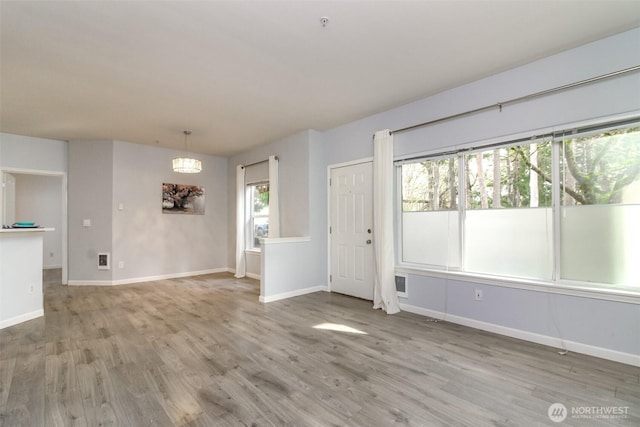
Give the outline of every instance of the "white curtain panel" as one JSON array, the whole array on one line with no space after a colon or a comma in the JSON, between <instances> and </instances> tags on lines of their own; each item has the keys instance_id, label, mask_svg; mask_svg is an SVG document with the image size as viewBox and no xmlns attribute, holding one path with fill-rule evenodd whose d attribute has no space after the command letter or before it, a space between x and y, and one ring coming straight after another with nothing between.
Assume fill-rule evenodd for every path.
<instances>
[{"instance_id":1,"label":"white curtain panel","mask_svg":"<svg viewBox=\"0 0 640 427\"><path fill-rule=\"evenodd\" d=\"M269 157L269 225L268 238L276 238L280 237L280 227L279 204L279 181L278 177L279 173L279 159L273 155Z\"/></svg>"},{"instance_id":2,"label":"white curtain panel","mask_svg":"<svg viewBox=\"0 0 640 427\"><path fill-rule=\"evenodd\" d=\"M388 314L393 314L400 311L398 298L395 286L395 271L393 221L393 185L394 177L393 154L393 136L388 129L374 133L373 186L374 260L375 264L374 281L374 309L382 309Z\"/></svg>"},{"instance_id":3,"label":"white curtain panel","mask_svg":"<svg viewBox=\"0 0 640 427\"><path fill-rule=\"evenodd\" d=\"M245 168L241 165L237 165L236 182L236 270L235 277L240 278L246 276L245 243L245 231L246 227L245 214Z\"/></svg>"}]
</instances>

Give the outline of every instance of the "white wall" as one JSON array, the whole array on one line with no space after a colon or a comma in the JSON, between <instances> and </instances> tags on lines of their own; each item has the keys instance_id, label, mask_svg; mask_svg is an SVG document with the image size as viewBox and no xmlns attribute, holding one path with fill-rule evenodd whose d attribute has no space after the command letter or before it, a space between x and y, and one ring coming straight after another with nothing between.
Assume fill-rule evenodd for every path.
<instances>
[{"instance_id":1,"label":"white wall","mask_svg":"<svg viewBox=\"0 0 640 427\"><path fill-rule=\"evenodd\" d=\"M285 238L265 239L261 246L263 251L261 261L262 276L260 283L260 302L270 302L314 292L327 290L326 284L320 284L318 275L313 274L317 267L315 243L309 236L299 238Z\"/></svg>"},{"instance_id":2,"label":"white wall","mask_svg":"<svg viewBox=\"0 0 640 427\"><path fill-rule=\"evenodd\" d=\"M67 172L67 167L68 151L67 142L47 139L23 136L4 133L0 133L0 168L14 169L21 169L37 171L58 172Z\"/></svg>"},{"instance_id":3,"label":"white wall","mask_svg":"<svg viewBox=\"0 0 640 427\"><path fill-rule=\"evenodd\" d=\"M409 298L401 300L406 308L426 314L444 316L457 322L560 346L567 345L577 350L640 365L640 305L571 295L557 295L540 288L533 290L518 289L508 286L486 285L473 280L454 280L436 275L409 274ZM375 131L388 128L392 130L439 118L634 66L640 63L640 28L534 62L530 64L456 88L422 100L350 123L324 133L325 164L329 165L373 156L372 136ZM634 73L514 105L506 106L502 112L496 110L395 135L395 155L401 157L443 150L459 145L540 129L547 129L575 122L640 111L640 73ZM484 299L481 303L474 300L475 287L484 288ZM326 198L324 193L313 197Z\"/></svg>"},{"instance_id":4,"label":"white wall","mask_svg":"<svg viewBox=\"0 0 640 427\"><path fill-rule=\"evenodd\" d=\"M256 279L260 279L262 270L261 269L261 260L262 256L260 251L252 250L245 251L246 273L248 277Z\"/></svg>"},{"instance_id":5,"label":"white wall","mask_svg":"<svg viewBox=\"0 0 640 427\"><path fill-rule=\"evenodd\" d=\"M0 168L15 174L35 174L49 177L49 179L56 179L60 186L55 191L61 196L56 205L64 211L63 206L67 198L68 142L62 141L0 133ZM61 219L60 225L55 232L47 232L47 234L54 233L52 237L47 236L46 240L51 249L45 250L45 266L59 265L63 266L62 282L66 283L68 273L65 267L67 263L67 256L65 252L67 247L67 224L65 220ZM60 245L51 242L51 240L61 239ZM54 252L53 260L49 257L50 252ZM51 195L42 196L51 199ZM49 217L47 221L53 220Z\"/></svg>"},{"instance_id":6,"label":"white wall","mask_svg":"<svg viewBox=\"0 0 640 427\"><path fill-rule=\"evenodd\" d=\"M43 268L61 268L62 262L62 177L25 174L13 174L16 178L16 221L32 221L41 226L54 228L55 230L43 234Z\"/></svg>"},{"instance_id":7,"label":"white wall","mask_svg":"<svg viewBox=\"0 0 640 427\"><path fill-rule=\"evenodd\" d=\"M42 259L40 255L42 251L42 235L46 233L41 231L21 232L0 232L0 329L42 316L43 316Z\"/></svg>"}]
</instances>

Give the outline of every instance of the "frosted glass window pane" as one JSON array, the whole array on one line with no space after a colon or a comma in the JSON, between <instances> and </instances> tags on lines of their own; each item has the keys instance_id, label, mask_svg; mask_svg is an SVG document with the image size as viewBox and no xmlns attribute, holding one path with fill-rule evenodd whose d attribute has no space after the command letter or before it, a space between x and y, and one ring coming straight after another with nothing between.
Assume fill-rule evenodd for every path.
<instances>
[{"instance_id":1,"label":"frosted glass window pane","mask_svg":"<svg viewBox=\"0 0 640 427\"><path fill-rule=\"evenodd\" d=\"M465 247L464 251L465 269L467 271L498 275L504 275L517 277L550 280L552 276L553 259L552 254L552 212L550 208L521 209L496 209L467 211L465 225Z\"/></svg>"},{"instance_id":2,"label":"frosted glass window pane","mask_svg":"<svg viewBox=\"0 0 640 427\"><path fill-rule=\"evenodd\" d=\"M561 275L563 279L619 285L640 288L640 205L588 205L563 208L561 222Z\"/></svg>"},{"instance_id":3,"label":"frosted glass window pane","mask_svg":"<svg viewBox=\"0 0 640 427\"><path fill-rule=\"evenodd\" d=\"M403 262L413 263L457 269L460 267L458 222L458 212L444 211L436 211L434 212L406 212L402 214L403 226Z\"/></svg>"}]
</instances>

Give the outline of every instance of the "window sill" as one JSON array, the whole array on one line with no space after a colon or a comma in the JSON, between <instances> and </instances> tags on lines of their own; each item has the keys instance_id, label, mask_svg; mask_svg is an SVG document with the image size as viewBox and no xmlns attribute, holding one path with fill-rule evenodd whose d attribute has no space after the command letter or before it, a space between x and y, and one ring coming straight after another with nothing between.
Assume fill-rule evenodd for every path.
<instances>
[{"instance_id":1,"label":"window sill","mask_svg":"<svg viewBox=\"0 0 640 427\"><path fill-rule=\"evenodd\" d=\"M572 296L628 303L640 305L640 289L635 291L612 288L597 287L590 283L566 282L560 282L554 283L542 281L502 277L463 272L435 270L422 268L408 265L398 264L395 269L396 272L468 282L539 292Z\"/></svg>"},{"instance_id":2,"label":"window sill","mask_svg":"<svg viewBox=\"0 0 640 427\"><path fill-rule=\"evenodd\" d=\"M290 237L268 238L262 238L261 243L265 245L281 244L296 243L300 243L312 241L311 240L310 236L301 236L297 237Z\"/></svg>"},{"instance_id":3,"label":"window sill","mask_svg":"<svg viewBox=\"0 0 640 427\"><path fill-rule=\"evenodd\" d=\"M245 249L245 254L261 254L261 249L259 248L253 248L249 249Z\"/></svg>"}]
</instances>

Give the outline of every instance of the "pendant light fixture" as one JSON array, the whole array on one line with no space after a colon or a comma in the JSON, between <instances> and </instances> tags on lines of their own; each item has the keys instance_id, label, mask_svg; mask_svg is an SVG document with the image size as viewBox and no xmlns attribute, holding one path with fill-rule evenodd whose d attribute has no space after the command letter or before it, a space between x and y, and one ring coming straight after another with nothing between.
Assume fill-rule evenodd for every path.
<instances>
[{"instance_id":1,"label":"pendant light fixture","mask_svg":"<svg viewBox=\"0 0 640 427\"><path fill-rule=\"evenodd\" d=\"M187 157L182 157L174 158L172 162L174 172L183 173L197 173L201 172L202 166L200 160L193 158L188 157L189 155L188 150L187 139L191 132L190 130L184 130L183 132L185 136L185 149L187 153Z\"/></svg>"}]
</instances>

